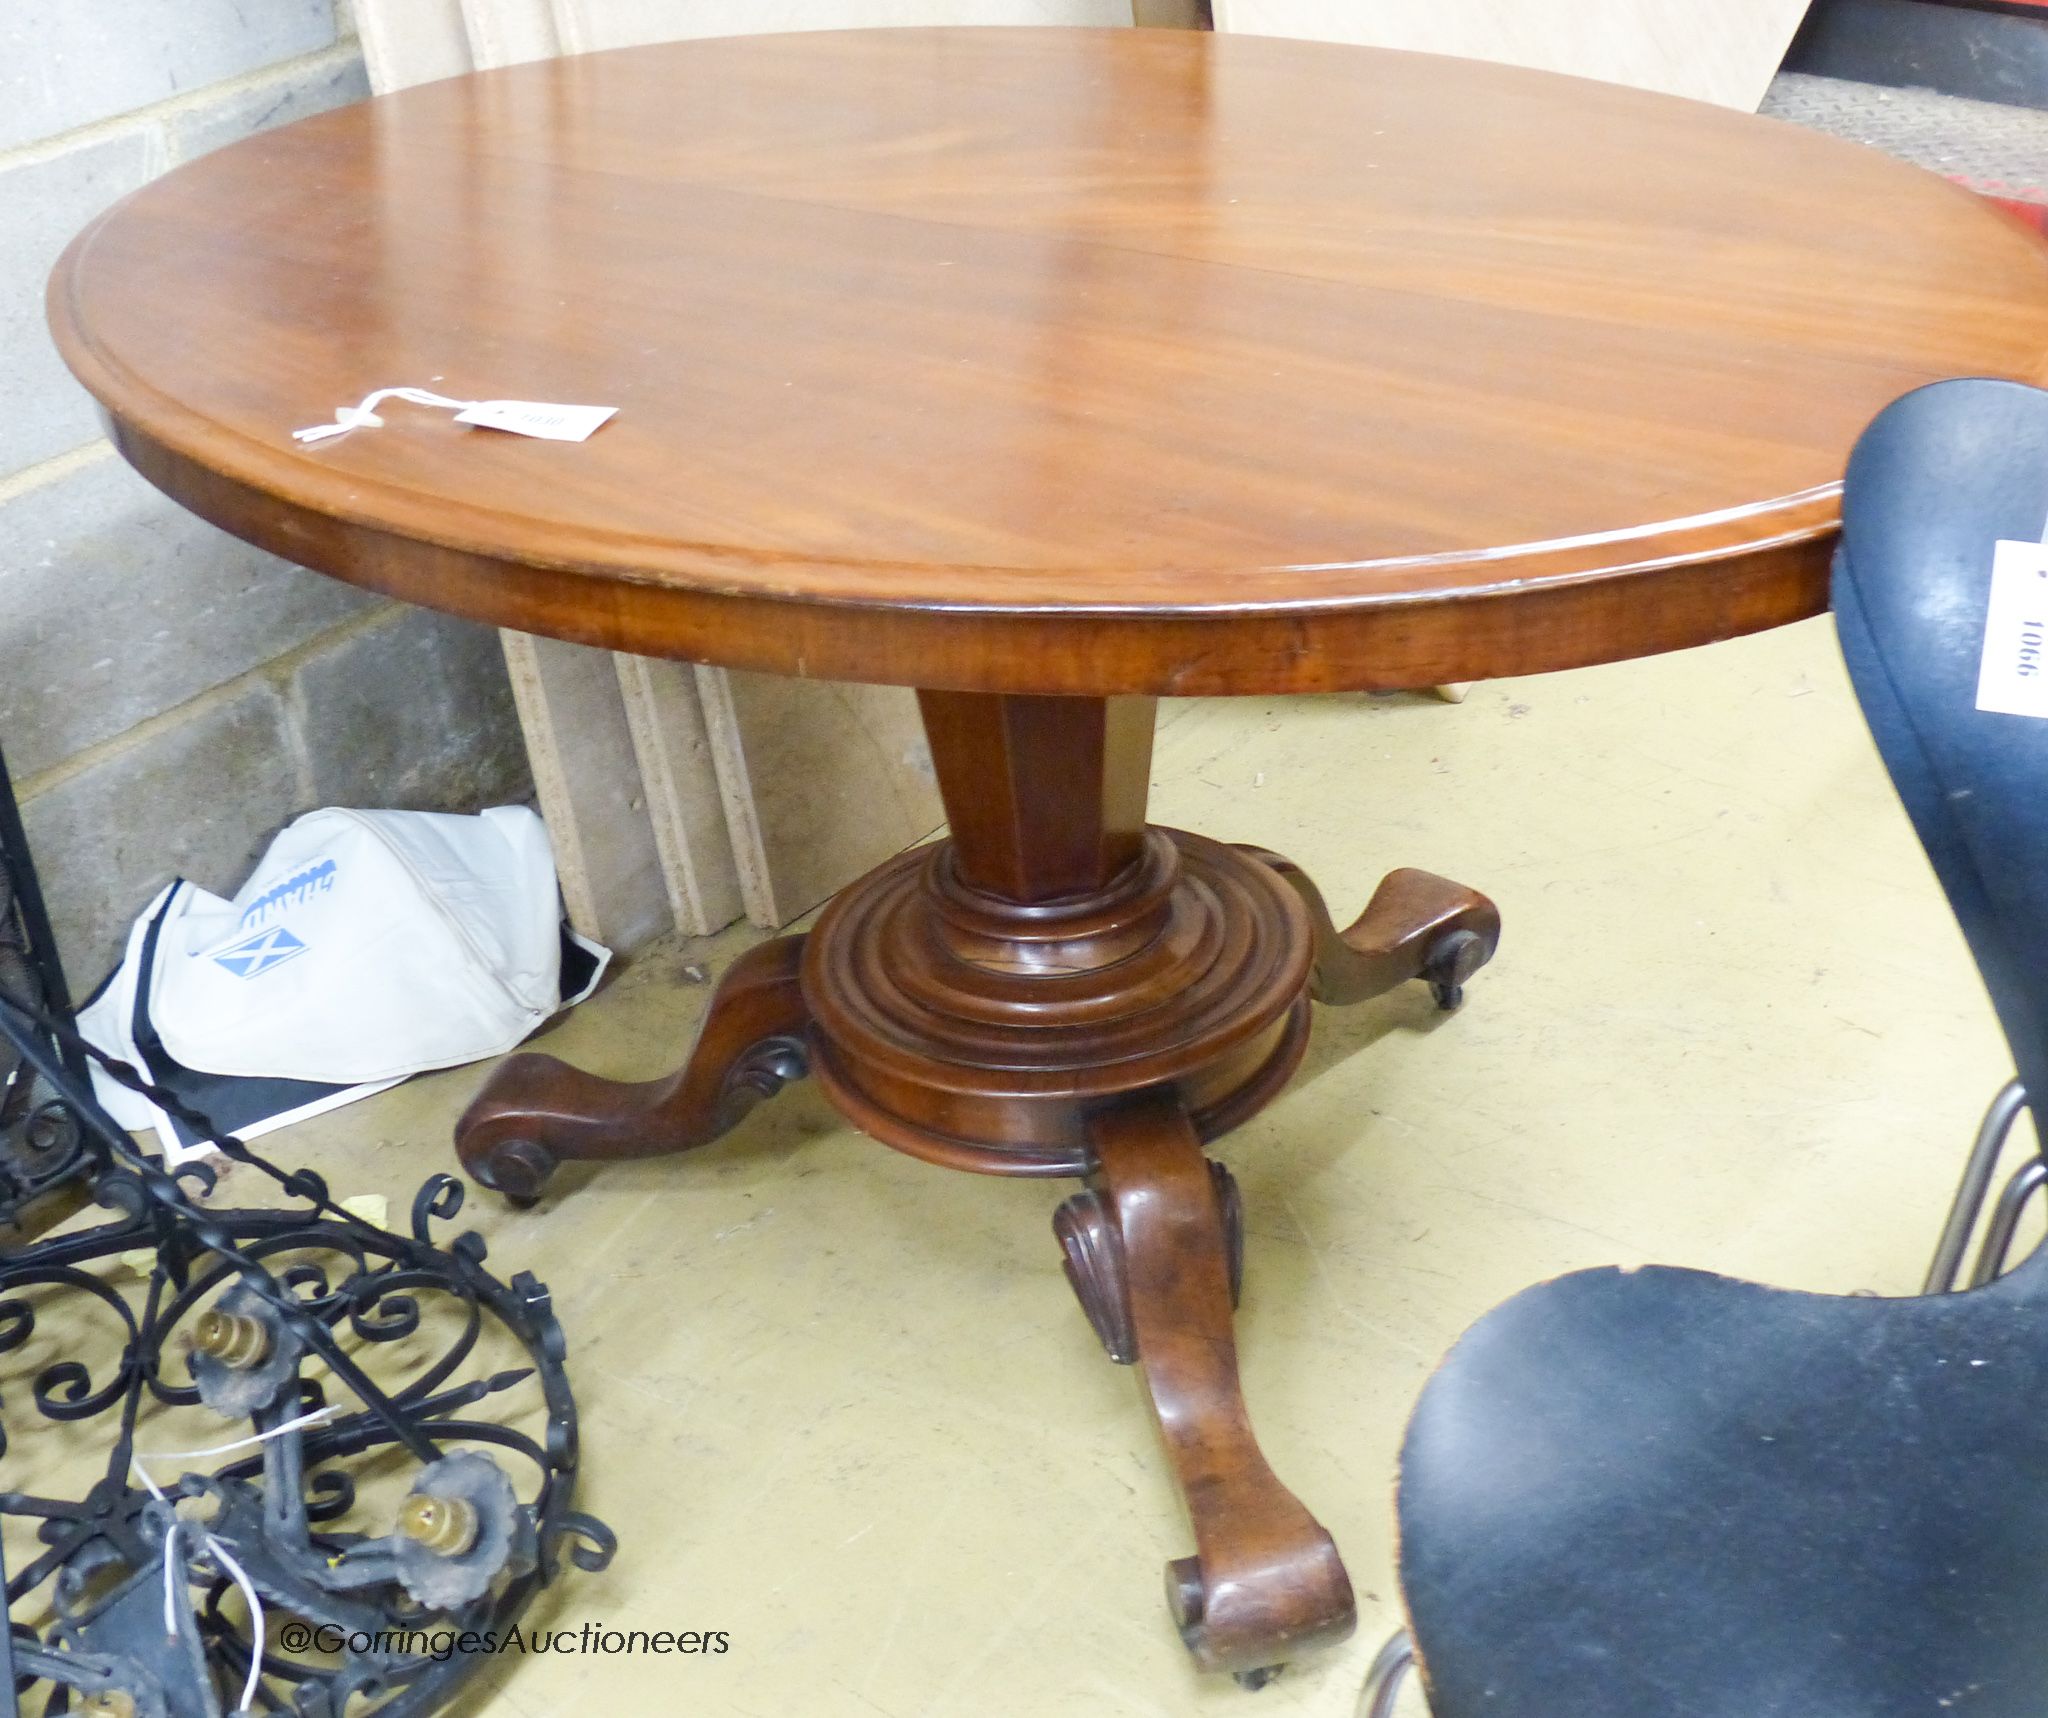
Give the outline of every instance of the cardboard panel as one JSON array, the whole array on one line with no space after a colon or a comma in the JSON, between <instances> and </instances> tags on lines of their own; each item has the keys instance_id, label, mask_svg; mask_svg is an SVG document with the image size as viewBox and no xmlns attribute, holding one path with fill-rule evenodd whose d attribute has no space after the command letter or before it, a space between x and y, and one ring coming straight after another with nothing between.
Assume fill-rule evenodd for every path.
<instances>
[{"instance_id":1,"label":"cardboard panel","mask_svg":"<svg viewBox=\"0 0 2048 1718\"><path fill-rule=\"evenodd\" d=\"M728 924L744 911L733 841L729 835L717 769L693 670L688 664L620 654L613 658L675 923L684 934L709 934Z\"/></svg>"},{"instance_id":2,"label":"cardboard panel","mask_svg":"<svg viewBox=\"0 0 2048 1718\"><path fill-rule=\"evenodd\" d=\"M564 51L575 52L653 42L739 34L865 27L959 24L1008 25L1129 25L1132 21L1131 0L551 0Z\"/></svg>"},{"instance_id":3,"label":"cardboard panel","mask_svg":"<svg viewBox=\"0 0 2048 1718\"><path fill-rule=\"evenodd\" d=\"M561 52L549 0L460 0L468 40L477 68L491 68L553 57Z\"/></svg>"},{"instance_id":4,"label":"cardboard panel","mask_svg":"<svg viewBox=\"0 0 2048 1718\"><path fill-rule=\"evenodd\" d=\"M1211 25L1209 0L1133 0L1133 23L1143 27L1158 27L1206 29Z\"/></svg>"},{"instance_id":5,"label":"cardboard panel","mask_svg":"<svg viewBox=\"0 0 2048 1718\"><path fill-rule=\"evenodd\" d=\"M372 86L379 94L465 73L472 69L471 54L459 0L355 0L356 21Z\"/></svg>"},{"instance_id":6,"label":"cardboard panel","mask_svg":"<svg viewBox=\"0 0 2048 1718\"><path fill-rule=\"evenodd\" d=\"M869 869L934 832L944 821L914 695L901 688L858 687L699 667L697 676L749 919L765 927L783 927Z\"/></svg>"},{"instance_id":7,"label":"cardboard panel","mask_svg":"<svg viewBox=\"0 0 2048 1718\"><path fill-rule=\"evenodd\" d=\"M629 951L667 932L673 923L668 893L641 786L637 762L610 653L508 631L501 634L543 816L550 829L566 912L575 929L616 949Z\"/></svg>"},{"instance_id":8,"label":"cardboard panel","mask_svg":"<svg viewBox=\"0 0 2048 1718\"><path fill-rule=\"evenodd\" d=\"M1212 0L1217 30L1349 42L1494 60L1677 94L1751 111L1757 107L1809 5L1806 0L1510 0Z\"/></svg>"}]
</instances>

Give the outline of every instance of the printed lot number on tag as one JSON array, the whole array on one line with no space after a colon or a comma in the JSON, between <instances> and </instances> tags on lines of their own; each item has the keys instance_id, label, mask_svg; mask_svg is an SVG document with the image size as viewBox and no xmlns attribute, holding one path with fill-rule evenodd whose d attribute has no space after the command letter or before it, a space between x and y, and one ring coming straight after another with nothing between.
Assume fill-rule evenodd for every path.
<instances>
[{"instance_id":1,"label":"printed lot number on tag","mask_svg":"<svg viewBox=\"0 0 2048 1718\"><path fill-rule=\"evenodd\" d=\"M480 401L457 414L456 422L507 431L532 437L575 442L584 440L618 411L616 407L584 406L504 400Z\"/></svg>"},{"instance_id":2,"label":"printed lot number on tag","mask_svg":"<svg viewBox=\"0 0 2048 1718\"><path fill-rule=\"evenodd\" d=\"M2048 543L2002 540L1996 543L1975 707L1982 711L2048 719Z\"/></svg>"}]
</instances>

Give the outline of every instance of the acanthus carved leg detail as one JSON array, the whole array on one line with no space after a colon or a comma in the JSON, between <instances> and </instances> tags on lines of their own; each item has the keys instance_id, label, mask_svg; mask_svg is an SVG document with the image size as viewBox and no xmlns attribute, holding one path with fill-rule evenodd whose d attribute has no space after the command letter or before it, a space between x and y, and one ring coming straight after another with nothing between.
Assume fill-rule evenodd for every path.
<instances>
[{"instance_id":1,"label":"acanthus carved leg detail","mask_svg":"<svg viewBox=\"0 0 2048 1718\"><path fill-rule=\"evenodd\" d=\"M1318 888L1301 868L1283 856L1250 845L1238 849L1264 862L1298 894L1309 910L1316 936L1312 993L1318 1002L1340 1006L1364 1001L1417 977L1428 981L1440 1009L1454 1009L1461 1003L1464 983L1493 957L1500 939L1500 912L1488 897L1443 877L1413 868L1396 869L1384 877L1362 915L1340 933Z\"/></svg>"},{"instance_id":2,"label":"acanthus carved leg detail","mask_svg":"<svg viewBox=\"0 0 2048 1718\"><path fill-rule=\"evenodd\" d=\"M1130 1365L1138 1358L1129 1305L1125 1269L1110 1205L1102 1191L1091 1186L1071 1196L1054 1212L1053 1227L1062 1247L1064 1272L1090 1324L1109 1357L1117 1364ZM1244 1243L1241 1196L1230 1170L1212 1159L1208 1164L1224 1226L1231 1306L1235 1309L1241 1302L1244 1262Z\"/></svg>"},{"instance_id":3,"label":"acanthus carved leg detail","mask_svg":"<svg viewBox=\"0 0 2048 1718\"><path fill-rule=\"evenodd\" d=\"M1120 1246L1108 1202L1102 1194L1091 1187L1069 1197L1054 1213L1053 1228L1062 1248L1064 1272L1087 1320L1111 1360L1120 1365L1131 1365L1137 1360L1136 1338L1132 1327Z\"/></svg>"},{"instance_id":4,"label":"acanthus carved leg detail","mask_svg":"<svg viewBox=\"0 0 2048 1718\"><path fill-rule=\"evenodd\" d=\"M1254 1438L1241 1393L1231 1315L1241 1271L1242 1228L1234 1181L1206 1158L1185 1110L1168 1096L1129 1101L1098 1116L1091 1130L1100 1171L1093 1187L1065 1203L1055 1220L1077 1295L1112 1358L1138 1362L1194 1530L1196 1553L1167 1565L1168 1606L1200 1669L1231 1672L1255 1687L1291 1656L1344 1639L1356 1622L1348 1577L1329 1535L1273 1474Z\"/></svg>"},{"instance_id":5,"label":"acanthus carved leg detail","mask_svg":"<svg viewBox=\"0 0 2048 1718\"><path fill-rule=\"evenodd\" d=\"M757 946L733 961L709 1001L696 1044L682 1067L666 1078L640 1083L605 1080L538 1052L513 1056L496 1070L456 1126L456 1149L467 1174L518 1203L532 1203L560 1161L611 1160L678 1153L706 1144L730 1130L752 1107L807 1071L805 1033L808 1017L797 980L803 939L792 936Z\"/></svg>"}]
</instances>

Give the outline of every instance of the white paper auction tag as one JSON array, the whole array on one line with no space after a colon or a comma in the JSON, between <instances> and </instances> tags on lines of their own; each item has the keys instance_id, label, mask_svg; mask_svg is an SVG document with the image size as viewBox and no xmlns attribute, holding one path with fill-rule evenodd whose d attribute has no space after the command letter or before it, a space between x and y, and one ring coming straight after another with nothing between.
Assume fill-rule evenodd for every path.
<instances>
[{"instance_id":1,"label":"white paper auction tag","mask_svg":"<svg viewBox=\"0 0 2048 1718\"><path fill-rule=\"evenodd\" d=\"M1976 705L1979 710L2048 719L2048 542L1997 541L1984 632Z\"/></svg>"},{"instance_id":2,"label":"white paper auction tag","mask_svg":"<svg viewBox=\"0 0 2048 1718\"><path fill-rule=\"evenodd\" d=\"M509 400L478 401L457 414L455 421L539 438L572 442L584 441L619 410L615 407L570 405Z\"/></svg>"}]
</instances>

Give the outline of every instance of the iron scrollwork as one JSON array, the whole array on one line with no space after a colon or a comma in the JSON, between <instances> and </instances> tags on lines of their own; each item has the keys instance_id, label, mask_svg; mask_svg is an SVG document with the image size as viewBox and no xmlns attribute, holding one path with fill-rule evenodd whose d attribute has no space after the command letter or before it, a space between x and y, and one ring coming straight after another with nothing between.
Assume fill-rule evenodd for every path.
<instances>
[{"instance_id":1,"label":"iron scrollwork","mask_svg":"<svg viewBox=\"0 0 2048 1718\"><path fill-rule=\"evenodd\" d=\"M80 1122L55 1091L0 1038L0 1228L17 1226L24 1215L61 1187L83 1178L91 1158ZM38 1013L69 1018L70 1008L51 930L4 761L0 758L0 995ZM84 1077L84 1062L74 1055L66 1059L73 1075Z\"/></svg>"},{"instance_id":2,"label":"iron scrollwork","mask_svg":"<svg viewBox=\"0 0 2048 1718\"><path fill-rule=\"evenodd\" d=\"M31 1426L104 1426L108 1453L82 1485L0 1491L0 1522L12 1547L35 1546L6 1576L11 1630L0 1634L0 1684L22 1701L109 1718L215 1718L242 1710L324 1718L376 1711L397 1718L434 1711L482 1661L438 1643L508 1630L566 1561L594 1571L611 1558L611 1531L571 1507L579 1447L563 1337L546 1289L532 1274L495 1278L477 1233L440 1234L462 1207L462 1183L437 1175L420 1187L404 1232L386 1229L337 1203L318 1174L280 1169L124 1068L101 1062L276 1186L279 1209L215 1210L201 1203L217 1179L204 1164L169 1171L135 1150L68 1063L84 1049L62 1021L0 993L0 1039L77 1116L91 1161L91 1194L112 1219L0 1257L0 1352L29 1377L0 1394L0 1453L18 1473ZM200 1433L197 1449L163 1450L167 1428Z\"/></svg>"}]
</instances>

